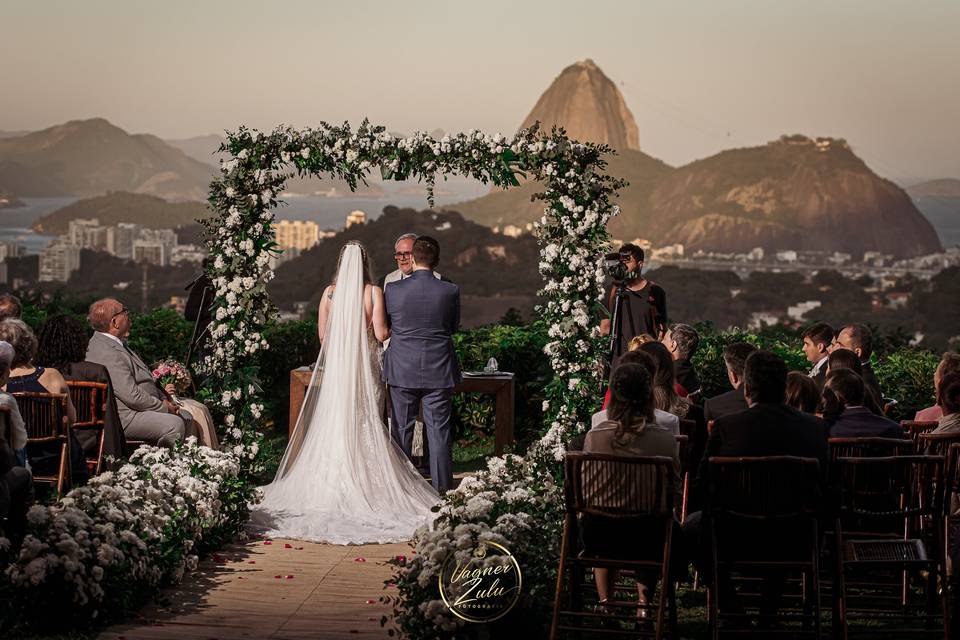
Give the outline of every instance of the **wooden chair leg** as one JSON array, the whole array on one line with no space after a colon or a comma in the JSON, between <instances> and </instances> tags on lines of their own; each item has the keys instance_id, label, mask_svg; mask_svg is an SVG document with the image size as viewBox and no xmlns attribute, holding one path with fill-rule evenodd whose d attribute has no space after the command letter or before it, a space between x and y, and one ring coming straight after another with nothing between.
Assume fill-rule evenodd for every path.
<instances>
[{"instance_id":1,"label":"wooden chair leg","mask_svg":"<svg viewBox=\"0 0 960 640\"><path fill-rule=\"evenodd\" d=\"M66 479L66 470L70 453L69 442L69 438L67 438L61 447L61 454L60 463L58 471L57 490L58 496L63 496L63 489Z\"/></svg>"},{"instance_id":2,"label":"wooden chair leg","mask_svg":"<svg viewBox=\"0 0 960 640\"><path fill-rule=\"evenodd\" d=\"M568 537L569 518L565 518L561 542L560 556L555 593L554 607L550 635L550 640L554 640L557 636L557 628L559 624L560 611L562 599L564 572L566 568L567 541Z\"/></svg>"},{"instance_id":3,"label":"wooden chair leg","mask_svg":"<svg viewBox=\"0 0 960 640\"><path fill-rule=\"evenodd\" d=\"M101 427L100 431L98 451L97 459L96 464L96 475L99 475L102 471L104 452L105 433L105 429Z\"/></svg>"}]
</instances>

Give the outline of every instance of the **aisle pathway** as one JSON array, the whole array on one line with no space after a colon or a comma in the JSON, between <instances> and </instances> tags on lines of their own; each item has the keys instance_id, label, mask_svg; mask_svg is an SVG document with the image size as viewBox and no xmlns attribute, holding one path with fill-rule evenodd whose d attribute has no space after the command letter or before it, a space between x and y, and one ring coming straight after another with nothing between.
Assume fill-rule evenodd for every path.
<instances>
[{"instance_id":1,"label":"aisle pathway","mask_svg":"<svg viewBox=\"0 0 960 640\"><path fill-rule=\"evenodd\" d=\"M231 546L207 559L176 588L164 592L161 604L147 606L135 621L110 627L99 636L103 640L144 640L181 638L185 640L222 640L239 639L304 640L308 638L387 638L387 630L379 624L382 616L388 613L388 606L379 602L380 597L388 593L383 584L393 573L384 560L412 552L408 544L340 546L281 540L259 541Z\"/></svg>"}]
</instances>

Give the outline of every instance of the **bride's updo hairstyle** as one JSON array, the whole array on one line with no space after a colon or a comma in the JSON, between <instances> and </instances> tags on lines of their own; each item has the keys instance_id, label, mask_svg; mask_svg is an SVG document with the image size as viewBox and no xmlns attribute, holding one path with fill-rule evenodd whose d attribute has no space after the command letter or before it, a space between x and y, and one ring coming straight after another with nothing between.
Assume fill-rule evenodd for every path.
<instances>
[{"instance_id":1,"label":"bride's updo hairstyle","mask_svg":"<svg viewBox=\"0 0 960 640\"><path fill-rule=\"evenodd\" d=\"M437 240L429 236L419 236L414 242L412 250L414 260L416 265L427 267L434 269L439 263L440 248Z\"/></svg>"},{"instance_id":2,"label":"bride's updo hairstyle","mask_svg":"<svg viewBox=\"0 0 960 640\"><path fill-rule=\"evenodd\" d=\"M339 273L341 264L347 247L354 245L360 248L363 268L363 281L365 285L369 284L373 284L373 280L371 276L370 266L367 252L362 244L358 241L349 241L342 247L338 258L337 269L332 280L332 284L336 285L336 273Z\"/></svg>"}]
</instances>

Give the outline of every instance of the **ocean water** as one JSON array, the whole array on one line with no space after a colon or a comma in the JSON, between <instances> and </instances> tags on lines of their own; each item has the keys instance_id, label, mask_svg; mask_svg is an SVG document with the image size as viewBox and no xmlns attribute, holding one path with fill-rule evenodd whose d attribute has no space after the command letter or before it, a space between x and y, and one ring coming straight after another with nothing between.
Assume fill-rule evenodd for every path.
<instances>
[{"instance_id":1,"label":"ocean water","mask_svg":"<svg viewBox=\"0 0 960 640\"><path fill-rule=\"evenodd\" d=\"M344 226L346 215L355 210L365 211L368 221L378 218L386 206L409 207L419 209L428 209L425 190L412 193L414 185L406 183L380 184L386 193L382 198L358 197L287 196L280 199L285 203L275 209L276 219L314 221L323 229L339 229ZM54 237L35 233L29 228L37 218L78 201L75 197L53 198L20 198L26 206L14 209L0 209L0 241L10 241L20 243L28 254L38 254ZM489 187L476 182L453 181L439 184L436 190L444 192L435 198L437 206L460 202L481 196L489 192Z\"/></svg>"}]
</instances>

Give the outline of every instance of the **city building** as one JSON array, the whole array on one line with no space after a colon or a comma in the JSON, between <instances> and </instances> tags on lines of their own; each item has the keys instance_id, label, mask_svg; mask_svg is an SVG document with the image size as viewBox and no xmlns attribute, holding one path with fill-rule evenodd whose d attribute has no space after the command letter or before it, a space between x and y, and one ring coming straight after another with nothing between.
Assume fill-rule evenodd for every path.
<instances>
[{"instance_id":1,"label":"city building","mask_svg":"<svg viewBox=\"0 0 960 640\"><path fill-rule=\"evenodd\" d=\"M115 226L107 227L107 235L106 248L107 252L117 257L128 259L133 258L133 243L139 236L141 229L140 225L132 223L119 223Z\"/></svg>"},{"instance_id":2,"label":"city building","mask_svg":"<svg viewBox=\"0 0 960 640\"><path fill-rule=\"evenodd\" d=\"M189 263L201 263L206 256L206 251L203 247L199 247L195 245L175 245L172 249L171 253L170 264L175 265L186 262Z\"/></svg>"},{"instance_id":3,"label":"city building","mask_svg":"<svg viewBox=\"0 0 960 640\"><path fill-rule=\"evenodd\" d=\"M40 252L39 267L39 282L67 282L73 272L80 268L80 247L66 242L61 239L50 244Z\"/></svg>"},{"instance_id":4,"label":"city building","mask_svg":"<svg viewBox=\"0 0 960 640\"><path fill-rule=\"evenodd\" d=\"M167 266L170 262L171 253L169 245L159 240L141 239L136 239L133 244L133 260L137 262L144 262L158 266Z\"/></svg>"},{"instance_id":5,"label":"city building","mask_svg":"<svg viewBox=\"0 0 960 640\"><path fill-rule=\"evenodd\" d=\"M283 249L290 249L307 250L318 243L320 236L319 226L314 221L298 221L282 220L272 225L278 246Z\"/></svg>"},{"instance_id":6,"label":"city building","mask_svg":"<svg viewBox=\"0 0 960 640\"><path fill-rule=\"evenodd\" d=\"M787 307L787 314L790 318L799 322L802 322L806 313L821 306L823 304L818 300L808 300L810 301L801 302Z\"/></svg>"},{"instance_id":7,"label":"city building","mask_svg":"<svg viewBox=\"0 0 960 640\"><path fill-rule=\"evenodd\" d=\"M359 210L355 210L347 215L345 223L345 227L348 228L356 224L364 224L366 221L366 215L364 211Z\"/></svg>"},{"instance_id":8,"label":"city building","mask_svg":"<svg viewBox=\"0 0 960 640\"><path fill-rule=\"evenodd\" d=\"M76 219L69 221L66 241L70 244L81 248L100 249L106 248L106 227L101 227L98 218L91 219Z\"/></svg>"},{"instance_id":9,"label":"city building","mask_svg":"<svg viewBox=\"0 0 960 640\"><path fill-rule=\"evenodd\" d=\"M0 242L0 262L4 261L8 258L18 257L24 254L22 246L14 242Z\"/></svg>"}]
</instances>

